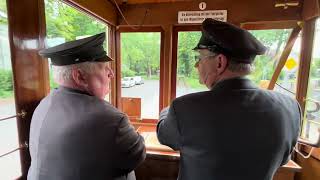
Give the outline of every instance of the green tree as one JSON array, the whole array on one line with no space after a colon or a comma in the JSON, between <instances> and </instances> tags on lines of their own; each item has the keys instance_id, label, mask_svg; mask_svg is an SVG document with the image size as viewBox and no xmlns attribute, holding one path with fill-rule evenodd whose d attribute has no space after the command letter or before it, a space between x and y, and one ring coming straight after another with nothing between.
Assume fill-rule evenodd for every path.
<instances>
[{"instance_id":1,"label":"green tree","mask_svg":"<svg viewBox=\"0 0 320 180\"><path fill-rule=\"evenodd\" d=\"M0 0L0 9L1 11L6 13L7 11L6 0Z\"/></svg>"},{"instance_id":2,"label":"green tree","mask_svg":"<svg viewBox=\"0 0 320 180\"><path fill-rule=\"evenodd\" d=\"M178 47L178 74L181 76L189 77L195 74L197 79L196 70L194 67L194 62L195 64L194 57L194 53L193 49L197 44L201 36L201 32L179 32Z\"/></svg>"},{"instance_id":3,"label":"green tree","mask_svg":"<svg viewBox=\"0 0 320 180\"><path fill-rule=\"evenodd\" d=\"M287 41L289 34L292 31L288 29L274 29L272 30L258 30L250 31L253 35L267 47L268 47L270 50L272 46L276 46L274 53L274 55L278 54L283 46Z\"/></svg>"},{"instance_id":4,"label":"green tree","mask_svg":"<svg viewBox=\"0 0 320 180\"><path fill-rule=\"evenodd\" d=\"M310 71L311 77L319 77L320 65L320 58L313 58L312 62L311 63L311 67Z\"/></svg>"},{"instance_id":5,"label":"green tree","mask_svg":"<svg viewBox=\"0 0 320 180\"><path fill-rule=\"evenodd\" d=\"M86 15L83 14L77 10L69 6L58 0L46 0L45 3L46 20L47 28L47 38L59 37L63 37L66 41L75 40L79 36L87 35L91 35L106 31L106 26L103 24Z\"/></svg>"},{"instance_id":6,"label":"green tree","mask_svg":"<svg viewBox=\"0 0 320 180\"><path fill-rule=\"evenodd\" d=\"M277 29L273 30L258 30L250 31L255 37L265 45L268 49L265 55L257 56L254 62L255 68L254 72L249 76L254 82L258 84L260 80L264 80L271 79L273 73L276 65L277 65L279 59L278 58L281 51L288 39L291 30L285 29ZM279 78L283 77L283 72L282 71Z\"/></svg>"},{"instance_id":7,"label":"green tree","mask_svg":"<svg viewBox=\"0 0 320 180\"><path fill-rule=\"evenodd\" d=\"M128 74L133 74L129 71L133 71L135 75L147 75L147 77L151 78L151 76L156 74L160 69L160 33L121 33L121 55L122 63L121 61L122 69L122 76L128 76Z\"/></svg>"},{"instance_id":8,"label":"green tree","mask_svg":"<svg viewBox=\"0 0 320 180\"><path fill-rule=\"evenodd\" d=\"M7 14L7 11L6 0L0 0L0 11L3 13ZM7 18L1 17L0 18L0 24L7 24L8 23Z\"/></svg>"}]
</instances>

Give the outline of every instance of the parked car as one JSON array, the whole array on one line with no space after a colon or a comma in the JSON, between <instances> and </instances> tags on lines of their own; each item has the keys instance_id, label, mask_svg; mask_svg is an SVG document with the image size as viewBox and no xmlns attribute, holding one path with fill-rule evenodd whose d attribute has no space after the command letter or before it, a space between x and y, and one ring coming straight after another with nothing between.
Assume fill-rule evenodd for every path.
<instances>
[{"instance_id":1,"label":"parked car","mask_svg":"<svg viewBox=\"0 0 320 180\"><path fill-rule=\"evenodd\" d=\"M144 84L144 82L141 76L135 76L134 78L133 76L135 83L135 85L139 85Z\"/></svg>"},{"instance_id":2,"label":"parked car","mask_svg":"<svg viewBox=\"0 0 320 180\"><path fill-rule=\"evenodd\" d=\"M134 86L135 85L135 81L133 77L125 77L121 79L121 87L129 87L127 88Z\"/></svg>"}]
</instances>

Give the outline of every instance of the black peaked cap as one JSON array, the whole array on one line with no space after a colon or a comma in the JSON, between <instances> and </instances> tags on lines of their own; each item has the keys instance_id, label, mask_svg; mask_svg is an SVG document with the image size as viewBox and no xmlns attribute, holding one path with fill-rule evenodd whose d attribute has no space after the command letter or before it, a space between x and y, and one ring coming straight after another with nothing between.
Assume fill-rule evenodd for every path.
<instances>
[{"instance_id":1,"label":"black peaked cap","mask_svg":"<svg viewBox=\"0 0 320 180\"><path fill-rule=\"evenodd\" d=\"M40 55L51 59L53 65L60 66L75 64L85 62L103 62L112 61L112 58L108 57L103 47L103 43L105 39L105 33L101 33L85 38L64 43L50 48L39 51Z\"/></svg>"},{"instance_id":2,"label":"black peaked cap","mask_svg":"<svg viewBox=\"0 0 320 180\"><path fill-rule=\"evenodd\" d=\"M265 53L266 47L251 34L247 31L229 23L224 22L215 20L210 18L208 18L203 21L202 26L202 35L197 45L193 50L204 49L208 49L213 52L221 53L234 58L236 61L244 63L251 63L254 59L256 55L261 55Z\"/></svg>"}]
</instances>

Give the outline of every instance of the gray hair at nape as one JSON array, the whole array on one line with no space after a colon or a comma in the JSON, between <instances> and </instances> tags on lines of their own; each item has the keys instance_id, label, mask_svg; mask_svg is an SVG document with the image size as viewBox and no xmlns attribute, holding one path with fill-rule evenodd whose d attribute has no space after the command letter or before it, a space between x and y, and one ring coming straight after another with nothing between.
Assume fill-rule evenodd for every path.
<instances>
[{"instance_id":1,"label":"gray hair at nape","mask_svg":"<svg viewBox=\"0 0 320 180\"><path fill-rule=\"evenodd\" d=\"M253 64L249 63L250 64L246 63L241 63L237 62L231 58L230 58L228 63L228 67L227 67L231 72L235 72L244 74L248 74L247 75L253 72L254 70L255 69Z\"/></svg>"},{"instance_id":2,"label":"gray hair at nape","mask_svg":"<svg viewBox=\"0 0 320 180\"><path fill-rule=\"evenodd\" d=\"M78 69L88 74L93 74L91 73L95 72L98 63L88 62L82 62L84 63L72 64L73 65L58 66L52 65L53 75L54 81L59 84L61 84L68 83L72 81L72 70L74 69Z\"/></svg>"}]
</instances>

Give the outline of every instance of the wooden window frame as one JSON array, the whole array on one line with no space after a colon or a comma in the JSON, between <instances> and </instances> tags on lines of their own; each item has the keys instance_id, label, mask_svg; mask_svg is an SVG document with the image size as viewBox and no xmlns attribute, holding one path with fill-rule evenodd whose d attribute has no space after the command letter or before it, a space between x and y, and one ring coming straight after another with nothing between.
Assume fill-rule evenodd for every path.
<instances>
[{"instance_id":1,"label":"wooden window frame","mask_svg":"<svg viewBox=\"0 0 320 180\"><path fill-rule=\"evenodd\" d=\"M179 32L190 32L201 31L201 25L178 25L180 26L175 26L173 27L172 36L172 57L171 76L171 82L170 80L171 85L170 100L173 101L176 97L176 90L177 72L178 54L178 40Z\"/></svg>"},{"instance_id":2,"label":"wooden window frame","mask_svg":"<svg viewBox=\"0 0 320 180\"><path fill-rule=\"evenodd\" d=\"M301 50L306 50L301 53L301 61L303 62L301 67L299 67L299 73L298 77L299 79L298 84L297 95L297 99L299 102L301 106L302 112L304 117L305 110L305 106L306 102L305 99L307 95L309 80L310 71L312 59L312 54L314 46L315 30L316 22L319 17L315 17L315 18L308 20L304 22L304 28L302 32L302 46ZM320 148L315 148L312 153L311 156L316 159L320 161ZM307 145L302 144L299 149L304 152L306 153L310 153L311 149L311 147ZM302 123L305 123L304 119Z\"/></svg>"},{"instance_id":3,"label":"wooden window frame","mask_svg":"<svg viewBox=\"0 0 320 180\"><path fill-rule=\"evenodd\" d=\"M164 29L160 26L118 26L116 32L116 73L116 95L117 107L121 109L121 85L121 33L136 33L141 32L148 33L155 32L160 33L160 70L159 91L159 113L164 107L163 96L165 91L164 86L164 62L164 47L165 33ZM130 119L132 124L151 126L149 125L155 126L159 120L155 119L149 119L143 118L140 120L134 119Z\"/></svg>"}]
</instances>

